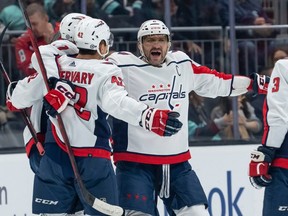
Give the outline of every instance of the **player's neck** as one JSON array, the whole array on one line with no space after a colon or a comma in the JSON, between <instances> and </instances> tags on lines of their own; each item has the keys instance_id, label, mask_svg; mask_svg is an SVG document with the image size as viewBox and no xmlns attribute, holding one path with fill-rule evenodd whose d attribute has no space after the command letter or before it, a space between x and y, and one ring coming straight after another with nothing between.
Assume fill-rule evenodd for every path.
<instances>
[{"instance_id":1,"label":"player's neck","mask_svg":"<svg viewBox=\"0 0 288 216\"><path fill-rule=\"evenodd\" d=\"M95 54L79 54L75 57L78 59L93 59L102 60L103 58L97 53Z\"/></svg>"}]
</instances>

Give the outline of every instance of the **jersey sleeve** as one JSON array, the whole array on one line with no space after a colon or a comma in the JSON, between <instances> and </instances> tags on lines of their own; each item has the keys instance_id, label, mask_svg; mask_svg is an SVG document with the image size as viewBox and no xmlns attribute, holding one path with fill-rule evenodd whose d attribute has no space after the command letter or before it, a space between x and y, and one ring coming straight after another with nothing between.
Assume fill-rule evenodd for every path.
<instances>
[{"instance_id":1,"label":"jersey sleeve","mask_svg":"<svg viewBox=\"0 0 288 216\"><path fill-rule=\"evenodd\" d=\"M108 73L105 79L102 86L99 90L99 98L101 101L102 111L106 112L114 117L122 120L133 125L139 125L139 124L143 110L147 108L145 104L137 101L130 97L128 97L128 93L125 88L121 71L118 67L116 67Z\"/></svg>"},{"instance_id":2,"label":"jersey sleeve","mask_svg":"<svg viewBox=\"0 0 288 216\"><path fill-rule=\"evenodd\" d=\"M250 84L251 80L250 78L242 76L233 76L232 74L228 74L211 69L205 66L202 66L192 61L193 75L193 90L199 95L206 97L229 96L235 96L243 94L247 92L247 89Z\"/></svg>"},{"instance_id":3,"label":"jersey sleeve","mask_svg":"<svg viewBox=\"0 0 288 216\"><path fill-rule=\"evenodd\" d=\"M263 143L267 146L274 147L278 148L281 147L283 141L287 133L288 129L288 114L287 110L288 104L287 98L288 92L288 60L279 60L275 65L272 72L268 88L267 99L267 109L263 112L267 114L263 116L266 117L266 124L264 128Z\"/></svg>"},{"instance_id":4,"label":"jersey sleeve","mask_svg":"<svg viewBox=\"0 0 288 216\"><path fill-rule=\"evenodd\" d=\"M248 89L251 83L251 79L248 77L236 75L233 78L232 88L230 96L236 96L244 94L248 92Z\"/></svg>"},{"instance_id":5,"label":"jersey sleeve","mask_svg":"<svg viewBox=\"0 0 288 216\"><path fill-rule=\"evenodd\" d=\"M56 58L61 56L62 55L73 55L77 54L79 50L78 49L75 44L67 40L57 40L52 43L47 45L43 45L39 47L39 51L44 64L45 68L48 78L50 77L54 77L59 78L58 72L59 70ZM35 53L33 53L31 59L32 65L38 73L42 73Z\"/></svg>"},{"instance_id":6,"label":"jersey sleeve","mask_svg":"<svg viewBox=\"0 0 288 216\"><path fill-rule=\"evenodd\" d=\"M21 109L29 107L33 105L36 101L41 100L42 100L43 96L43 85L44 85L42 77L37 73L34 74L29 76L19 81L18 82L15 88L12 93L11 98L12 105L19 109Z\"/></svg>"}]
</instances>

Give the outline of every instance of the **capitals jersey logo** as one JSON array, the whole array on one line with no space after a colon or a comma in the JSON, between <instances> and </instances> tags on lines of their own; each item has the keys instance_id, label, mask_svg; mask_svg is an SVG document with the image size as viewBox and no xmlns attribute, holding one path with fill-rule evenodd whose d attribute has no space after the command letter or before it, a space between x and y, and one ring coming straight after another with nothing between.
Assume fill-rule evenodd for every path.
<instances>
[{"instance_id":1,"label":"capitals jersey logo","mask_svg":"<svg viewBox=\"0 0 288 216\"><path fill-rule=\"evenodd\" d=\"M168 85L161 84L158 86L152 85L151 89L148 90L148 93L141 95L140 94L139 101L145 102L146 101L154 101L154 104L156 104L160 101L166 100L168 102L168 106L169 106L171 110L180 105L177 103L173 103L173 100L178 99L182 99L186 97L186 93L182 88L182 84L180 84L178 89L175 89L175 82L176 76L174 76L173 79L172 84L166 84Z\"/></svg>"}]
</instances>

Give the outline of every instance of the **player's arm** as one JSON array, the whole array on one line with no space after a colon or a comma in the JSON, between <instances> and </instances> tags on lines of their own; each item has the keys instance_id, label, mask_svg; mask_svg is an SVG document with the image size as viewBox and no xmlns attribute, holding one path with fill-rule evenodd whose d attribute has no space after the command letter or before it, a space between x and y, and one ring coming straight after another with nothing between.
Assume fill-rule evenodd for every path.
<instances>
[{"instance_id":1,"label":"player's arm","mask_svg":"<svg viewBox=\"0 0 288 216\"><path fill-rule=\"evenodd\" d=\"M228 74L211 69L205 66L202 66L192 61L193 75L193 82L194 88L190 90L195 90L199 95L207 97L226 96L236 96L247 93L248 91L252 91L256 94L266 94L269 81L269 77L256 74L250 77Z\"/></svg>"},{"instance_id":2,"label":"player's arm","mask_svg":"<svg viewBox=\"0 0 288 216\"><path fill-rule=\"evenodd\" d=\"M57 57L58 57L62 55L73 55L78 54L78 49L75 44L67 40L57 40L52 43L47 45L43 45L39 47L39 51L41 55L43 62L44 63L48 78L50 77L54 77L59 78L57 62ZM41 72L39 64L35 53L33 53L31 59L32 65L35 70L39 73Z\"/></svg>"},{"instance_id":3,"label":"player's arm","mask_svg":"<svg viewBox=\"0 0 288 216\"><path fill-rule=\"evenodd\" d=\"M15 108L20 109L26 108L31 106L36 102L34 101L42 100L43 94L43 86L44 84L41 75L40 75L36 73L34 74L29 76L24 78L24 79L17 82L17 83L13 82L8 86L7 93L7 98Z\"/></svg>"},{"instance_id":4,"label":"player's arm","mask_svg":"<svg viewBox=\"0 0 288 216\"><path fill-rule=\"evenodd\" d=\"M151 131L161 136L170 136L178 132L182 128L182 123L178 120L179 116L179 113L168 110L162 110L150 107L149 107L143 103L139 102L132 98L127 96L128 94L124 87L124 84L121 72L119 68L116 68L111 76L107 76L107 79L102 81L104 84L99 88L98 95L98 100L102 102L101 105L101 109L106 112L113 116L126 122L136 126L140 126L146 130Z\"/></svg>"}]
</instances>

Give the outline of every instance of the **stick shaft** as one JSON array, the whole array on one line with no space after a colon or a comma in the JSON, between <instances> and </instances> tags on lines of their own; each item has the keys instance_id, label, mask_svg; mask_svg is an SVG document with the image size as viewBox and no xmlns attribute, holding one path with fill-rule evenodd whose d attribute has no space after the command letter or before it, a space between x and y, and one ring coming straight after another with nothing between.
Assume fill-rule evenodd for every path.
<instances>
[{"instance_id":1,"label":"stick shaft","mask_svg":"<svg viewBox=\"0 0 288 216\"><path fill-rule=\"evenodd\" d=\"M23 120L28 128L31 134L33 139L34 139L37 149L40 155L44 155L45 152L43 146L38 139L37 134L29 117L26 109L22 109L20 110ZM1 60L0 62L0 69L5 80L7 85L8 85L12 82L11 81L9 77L8 74L5 69L3 64Z\"/></svg>"}]
</instances>

